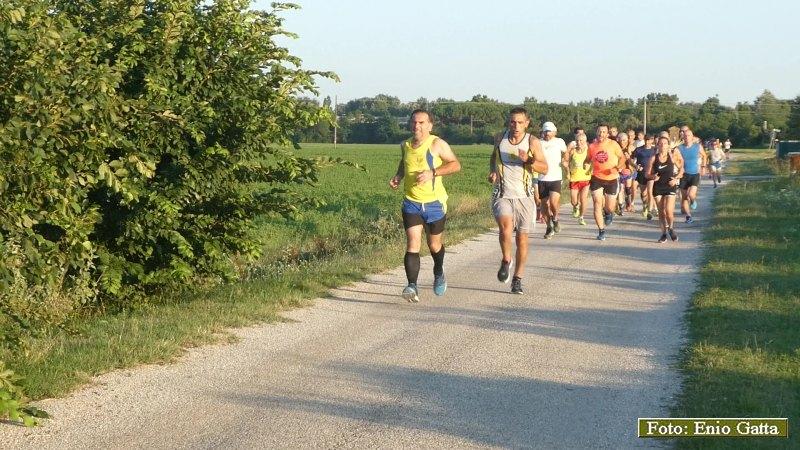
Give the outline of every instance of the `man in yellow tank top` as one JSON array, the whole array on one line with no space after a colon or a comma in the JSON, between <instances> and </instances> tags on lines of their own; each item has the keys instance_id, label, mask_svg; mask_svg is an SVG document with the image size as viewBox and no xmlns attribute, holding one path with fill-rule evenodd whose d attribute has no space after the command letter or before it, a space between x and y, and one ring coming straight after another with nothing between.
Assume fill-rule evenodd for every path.
<instances>
[{"instance_id":1,"label":"man in yellow tank top","mask_svg":"<svg viewBox=\"0 0 800 450\"><path fill-rule=\"evenodd\" d=\"M460 163L447 142L432 134L433 121L430 113L424 110L414 110L409 121L409 127L414 136L401 144L401 157L396 174L390 179L389 184L392 189L397 189L404 178L404 200L401 208L407 243L404 263L408 284L402 293L403 298L410 302L419 302L419 293L417 282L420 266L420 251L423 228L427 235L427 244L434 262L434 281L433 286L435 295L440 296L445 293L447 285L443 269L445 250L443 243L443 233L446 219L447 203L447 194L442 182L442 176L458 172L461 167Z\"/></svg>"}]
</instances>

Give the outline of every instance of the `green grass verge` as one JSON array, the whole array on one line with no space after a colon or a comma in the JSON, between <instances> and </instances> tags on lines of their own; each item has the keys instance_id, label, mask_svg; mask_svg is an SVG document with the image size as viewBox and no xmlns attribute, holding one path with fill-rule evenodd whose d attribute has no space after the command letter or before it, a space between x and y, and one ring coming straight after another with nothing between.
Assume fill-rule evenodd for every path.
<instances>
[{"instance_id":1,"label":"green grass verge","mask_svg":"<svg viewBox=\"0 0 800 450\"><path fill-rule=\"evenodd\" d=\"M773 171L784 174L771 181L755 182L733 182L719 192L714 201L715 216L705 235L707 253L700 274L700 285L688 314L690 342L682 367L687 377L679 406L673 412L674 417L789 417L790 439L758 438L695 438L678 440L679 448L800 448L800 434L796 431L800 422L800 180L785 175L785 168L778 167L774 160L764 159L766 152L743 153L725 173L740 175L757 175Z\"/></svg>"},{"instance_id":2,"label":"green grass verge","mask_svg":"<svg viewBox=\"0 0 800 450\"><path fill-rule=\"evenodd\" d=\"M56 329L26 343L22 349L0 350L0 358L25 378L26 393L33 399L62 396L96 375L113 369L173 361L187 347L231 340L228 328L280 320L279 312L288 308L306 306L311 299L324 295L329 288L360 279L365 275L402 264L404 239L399 210L402 193L389 189L388 181L396 169L399 156L399 145L345 145L333 150L330 145L305 145L300 152L308 156L323 155L342 158L364 165L366 172L343 166L328 168L321 175L318 185L302 187L305 194L322 197L328 204L294 220L272 217L263 217L255 233L264 245L263 257L249 272L245 280L192 294L180 293L165 295L122 312L97 313L74 320L69 326L72 332ZM491 147L487 146L455 146L455 151L462 163L462 172L445 178L445 184L450 194L446 243L450 245L484 231L494 223L489 208L490 187L485 179Z\"/></svg>"}]
</instances>

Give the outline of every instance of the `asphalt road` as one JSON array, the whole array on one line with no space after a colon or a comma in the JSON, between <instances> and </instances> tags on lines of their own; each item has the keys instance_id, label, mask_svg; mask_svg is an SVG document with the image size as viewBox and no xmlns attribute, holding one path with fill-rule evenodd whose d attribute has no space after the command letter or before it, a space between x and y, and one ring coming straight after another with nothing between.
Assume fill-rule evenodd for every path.
<instances>
[{"instance_id":1,"label":"asphalt road","mask_svg":"<svg viewBox=\"0 0 800 450\"><path fill-rule=\"evenodd\" d=\"M703 186L694 224L677 223L680 241L657 244L657 222L647 222L638 214L615 219L605 242L598 242L594 226L580 227L565 209L562 232L553 240L543 241L541 224L533 234L531 256L524 280L525 296L510 295L510 286L495 280L500 257L496 231L448 248L445 267L450 287L444 297L433 297L430 258L423 258L421 303L409 305L399 295L406 282L402 268L371 276L365 281L338 289L312 307L287 313L290 322L239 329L240 343L192 349L178 363L109 373L67 398L41 402L54 418L36 430L0 424L0 448L147 448L390 447L470 447L615 448L662 446L670 443L636 438L636 417L666 417L682 382L676 366L685 333L682 317L695 286L701 231L708 224L710 185Z\"/></svg>"}]
</instances>

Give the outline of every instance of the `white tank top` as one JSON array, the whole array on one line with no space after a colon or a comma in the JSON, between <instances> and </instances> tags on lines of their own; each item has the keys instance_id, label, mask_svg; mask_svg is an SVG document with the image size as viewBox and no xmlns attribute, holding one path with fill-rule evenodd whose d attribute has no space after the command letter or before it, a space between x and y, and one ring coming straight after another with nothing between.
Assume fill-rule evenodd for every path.
<instances>
[{"instance_id":1,"label":"white tank top","mask_svg":"<svg viewBox=\"0 0 800 450\"><path fill-rule=\"evenodd\" d=\"M500 179L496 187L496 196L504 198L526 198L532 195L532 174L524 168L524 163L519 157L519 149L528 152L530 147L530 135L526 132L519 144L510 144L508 137L508 131L506 131L498 146L499 152L498 170L500 174Z\"/></svg>"},{"instance_id":2,"label":"white tank top","mask_svg":"<svg viewBox=\"0 0 800 450\"><path fill-rule=\"evenodd\" d=\"M548 172L539 177L540 181L558 181L562 180L562 169L561 164L563 153L567 150L566 145L563 139L556 137L548 141L546 140L541 140L541 145L548 167Z\"/></svg>"}]
</instances>

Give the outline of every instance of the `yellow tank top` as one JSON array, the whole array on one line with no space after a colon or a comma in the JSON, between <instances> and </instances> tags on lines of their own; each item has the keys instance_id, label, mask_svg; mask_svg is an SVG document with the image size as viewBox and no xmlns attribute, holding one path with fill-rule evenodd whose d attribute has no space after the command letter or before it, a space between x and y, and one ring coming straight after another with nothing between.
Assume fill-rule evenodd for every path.
<instances>
[{"instance_id":1,"label":"yellow tank top","mask_svg":"<svg viewBox=\"0 0 800 450\"><path fill-rule=\"evenodd\" d=\"M586 171L583 167L585 161L588 153L588 149L580 153L576 152L572 153L570 161L570 182L591 181L591 167Z\"/></svg>"},{"instance_id":2,"label":"yellow tank top","mask_svg":"<svg viewBox=\"0 0 800 450\"><path fill-rule=\"evenodd\" d=\"M431 135L416 148L412 146L413 138L403 142L404 181L404 189L405 197L410 200L421 203L427 203L439 200L446 208L447 193L442 183L441 176L437 176L427 182L421 184L417 184L416 177L420 172L437 168L442 165L442 161L440 157L432 154L430 150L433 142L438 137Z\"/></svg>"}]
</instances>

